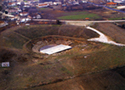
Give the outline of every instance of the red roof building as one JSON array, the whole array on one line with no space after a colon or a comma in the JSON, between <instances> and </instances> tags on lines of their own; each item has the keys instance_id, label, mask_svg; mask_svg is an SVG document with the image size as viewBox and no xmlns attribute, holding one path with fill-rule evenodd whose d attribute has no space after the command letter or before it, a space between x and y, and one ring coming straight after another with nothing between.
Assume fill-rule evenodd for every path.
<instances>
[{"instance_id":1,"label":"red roof building","mask_svg":"<svg viewBox=\"0 0 125 90\"><path fill-rule=\"evenodd\" d=\"M118 3L110 2L108 3L106 4L108 5L116 5Z\"/></svg>"}]
</instances>

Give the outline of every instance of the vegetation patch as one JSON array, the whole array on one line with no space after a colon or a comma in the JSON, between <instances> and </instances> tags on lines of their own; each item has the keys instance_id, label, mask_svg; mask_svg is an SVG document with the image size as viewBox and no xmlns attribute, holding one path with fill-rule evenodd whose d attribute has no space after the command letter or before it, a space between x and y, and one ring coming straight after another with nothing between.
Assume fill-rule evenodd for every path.
<instances>
[{"instance_id":1,"label":"vegetation patch","mask_svg":"<svg viewBox=\"0 0 125 90\"><path fill-rule=\"evenodd\" d=\"M73 20L78 19L87 19L85 18L94 19L101 19L101 17L99 15L90 13L79 13L76 15L70 15L59 17L57 18L60 19L73 19L71 20L75 19Z\"/></svg>"}]
</instances>

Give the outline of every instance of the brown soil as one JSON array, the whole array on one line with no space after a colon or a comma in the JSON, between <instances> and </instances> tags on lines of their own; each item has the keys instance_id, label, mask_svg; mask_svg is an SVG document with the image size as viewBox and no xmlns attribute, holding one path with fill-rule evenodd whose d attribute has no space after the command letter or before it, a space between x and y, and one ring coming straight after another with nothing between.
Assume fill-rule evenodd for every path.
<instances>
[{"instance_id":1,"label":"brown soil","mask_svg":"<svg viewBox=\"0 0 125 90\"><path fill-rule=\"evenodd\" d=\"M41 89L42 90L65 90L63 89L68 90L112 90L110 89L115 90L124 90L125 88L125 67L122 68L111 70L104 71L97 73L82 75L73 79L71 79L63 81L59 81L56 83L49 84L47 85L40 85L36 87L33 87L27 90L35 90L33 89L37 90Z\"/></svg>"}]
</instances>

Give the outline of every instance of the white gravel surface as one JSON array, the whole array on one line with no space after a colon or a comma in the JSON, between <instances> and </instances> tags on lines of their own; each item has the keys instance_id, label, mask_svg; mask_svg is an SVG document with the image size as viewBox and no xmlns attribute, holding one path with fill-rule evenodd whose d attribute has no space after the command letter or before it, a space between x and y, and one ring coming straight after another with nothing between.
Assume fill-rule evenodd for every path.
<instances>
[{"instance_id":1,"label":"white gravel surface","mask_svg":"<svg viewBox=\"0 0 125 90\"><path fill-rule=\"evenodd\" d=\"M106 38L108 37L99 31L89 26L86 27L86 28L91 30L99 34L100 36L97 38L92 38L87 40L89 41L93 41L100 42L104 43L111 44L119 46L125 46L125 44L117 43L113 41L108 38Z\"/></svg>"}]
</instances>

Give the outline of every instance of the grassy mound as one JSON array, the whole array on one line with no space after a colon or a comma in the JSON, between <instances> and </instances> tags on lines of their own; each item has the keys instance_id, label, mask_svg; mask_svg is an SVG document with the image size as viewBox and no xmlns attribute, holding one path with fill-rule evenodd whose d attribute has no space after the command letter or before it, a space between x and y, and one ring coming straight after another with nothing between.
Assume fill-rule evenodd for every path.
<instances>
[{"instance_id":1,"label":"grassy mound","mask_svg":"<svg viewBox=\"0 0 125 90\"><path fill-rule=\"evenodd\" d=\"M85 29L84 27L72 26L62 25L61 27L60 25L50 26L35 25L33 26L24 26L20 28L19 28L16 30L11 31L11 30L6 31L2 33L0 37L0 42L1 40L0 46L5 46L13 48L17 48L22 49L23 46L27 41L37 38L49 35L57 35L66 36L80 38L85 38L85 39L94 37L98 37L98 34L89 30Z\"/></svg>"},{"instance_id":2,"label":"grassy mound","mask_svg":"<svg viewBox=\"0 0 125 90\"><path fill-rule=\"evenodd\" d=\"M85 79L80 75L88 75L85 77L88 77L89 73L93 73L104 70L109 69L120 66L124 66L125 64L125 57L124 53L125 51L125 47L121 47L110 45L94 42L87 42L86 39L94 37L98 37L98 34L89 30L85 29L84 27L70 26L65 25L59 26L42 26L36 25L32 26L26 26L13 30L10 29L5 31L1 33L0 38L1 43L0 44L1 47L8 47L14 50L18 50L18 54L17 51L10 53L10 50L6 52L2 51L3 53L0 54L0 60L2 61L5 55L12 56L6 58L5 57L6 61L12 61L11 64L12 66L9 68L0 68L0 89L3 90L7 89L8 90L22 90L26 89L26 88L30 90L39 89L44 89L61 90L61 88L71 89L74 88L80 88L76 86L82 85L81 84L81 79L82 78ZM58 53L51 55L45 55L27 52L27 53L21 50L25 44L27 48L32 48L33 44L37 42L41 39L47 41L53 42L56 40L62 42L62 40L68 41L69 40L74 43L72 49L64 52ZM100 83L93 84L93 80L91 85L96 85L92 86L92 89L88 89L92 90L97 86L101 89L101 87ZM70 84L68 84L72 86L71 87L67 87L65 81L68 81L66 80L71 80ZM76 84L74 80L76 80L75 78L80 78L80 79L77 79L78 85L73 86L72 82ZM103 82L103 87L107 87L107 85L103 80L99 82ZM60 86L58 82L62 83L64 87ZM88 81L87 83L84 87L88 86L89 85ZM117 85L112 82L112 86ZM103 76L99 78L103 78L105 76ZM98 78L97 81L99 80ZM40 88L38 87L41 86ZM49 88L47 87L50 86Z\"/></svg>"}]
</instances>

